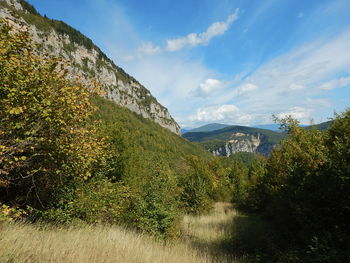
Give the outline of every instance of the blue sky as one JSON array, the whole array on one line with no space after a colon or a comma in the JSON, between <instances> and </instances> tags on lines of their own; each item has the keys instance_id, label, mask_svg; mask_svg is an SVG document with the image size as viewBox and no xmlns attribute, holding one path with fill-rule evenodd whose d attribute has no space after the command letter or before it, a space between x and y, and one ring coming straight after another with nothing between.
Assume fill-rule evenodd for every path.
<instances>
[{"instance_id":1,"label":"blue sky","mask_svg":"<svg viewBox=\"0 0 350 263\"><path fill-rule=\"evenodd\" d=\"M40 12L51 18L62 20L79 30L90 38L111 58L148 88L161 104L167 107L174 118L182 127L194 127L213 122L246 125L270 124L272 114L281 117L291 115L307 125L312 120L317 123L326 121L336 112L344 111L350 104L350 0L310 0L306 1L286 0L157 0L148 1L144 0L29 0Z\"/></svg>"}]
</instances>

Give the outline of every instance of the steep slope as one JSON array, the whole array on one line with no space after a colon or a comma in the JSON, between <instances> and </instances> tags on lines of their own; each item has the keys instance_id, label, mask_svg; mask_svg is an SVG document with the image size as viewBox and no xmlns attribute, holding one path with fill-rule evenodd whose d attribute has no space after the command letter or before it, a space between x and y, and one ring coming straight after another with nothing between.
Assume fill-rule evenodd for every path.
<instances>
[{"instance_id":1,"label":"steep slope","mask_svg":"<svg viewBox=\"0 0 350 263\"><path fill-rule=\"evenodd\" d=\"M192 142L197 142L214 155L219 156L229 156L238 152L249 152L262 154L266 156L270 154L274 146L278 144L285 135L274 131L241 126L230 126L222 129L209 132L188 132L182 136Z\"/></svg>"},{"instance_id":2,"label":"steep slope","mask_svg":"<svg viewBox=\"0 0 350 263\"><path fill-rule=\"evenodd\" d=\"M145 118L153 119L157 123L175 133L180 134L180 127L170 115L168 111L165 107L158 103L148 90L132 77L126 73L111 60L88 38L75 29L61 21L49 19L40 15L35 8L23 0L0 0L0 18L7 18L19 27L18 21L24 22L24 26L27 27L32 37L36 43L37 52L41 55L59 56L68 61L71 65L69 74L72 76L81 76L82 81L88 84L90 79L95 79L102 84L106 91L106 96L118 104L129 109Z\"/></svg>"},{"instance_id":3,"label":"steep slope","mask_svg":"<svg viewBox=\"0 0 350 263\"><path fill-rule=\"evenodd\" d=\"M128 109L115 104L111 100L96 96L93 100L98 109L94 115L94 119L102 121L101 128L109 138L118 138L119 141L118 145L122 148L122 144L126 144L130 155L134 155L140 162L141 158L146 164L140 168L143 169L138 173L142 173L152 165L148 164L162 160L176 171L183 163L183 157L190 155L200 156L204 158L211 158L210 154L201 147L169 131L168 129L161 127L152 121L141 117Z\"/></svg>"}]
</instances>

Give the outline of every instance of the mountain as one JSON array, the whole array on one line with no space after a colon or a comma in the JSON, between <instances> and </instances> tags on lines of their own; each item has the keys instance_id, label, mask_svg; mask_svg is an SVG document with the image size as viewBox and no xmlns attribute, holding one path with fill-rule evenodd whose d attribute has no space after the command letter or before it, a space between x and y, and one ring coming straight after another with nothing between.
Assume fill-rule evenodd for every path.
<instances>
[{"instance_id":1,"label":"mountain","mask_svg":"<svg viewBox=\"0 0 350 263\"><path fill-rule=\"evenodd\" d=\"M181 128L180 132L181 130L181 134L187 133L187 132L191 131L191 128Z\"/></svg>"},{"instance_id":2,"label":"mountain","mask_svg":"<svg viewBox=\"0 0 350 263\"><path fill-rule=\"evenodd\" d=\"M308 129L312 129L310 128L314 127L319 130L322 131L327 130L332 123L334 121L329 121L325 122L314 125L305 126L304 128Z\"/></svg>"},{"instance_id":3,"label":"mountain","mask_svg":"<svg viewBox=\"0 0 350 263\"><path fill-rule=\"evenodd\" d=\"M72 78L78 75L87 86L92 79L97 80L105 89L105 97L109 98L119 105L127 108L141 116L152 120L175 133L180 135L180 127L171 116L166 108L159 103L145 87L119 67L100 50L92 41L77 30L73 28L61 21L47 18L40 15L33 6L23 0L0 0L0 18L5 18L13 24L17 24L16 28L20 27L19 23L23 23L30 33L31 37L36 42L36 50L40 56L51 56L60 57L69 62L70 66L68 74Z\"/></svg>"},{"instance_id":4,"label":"mountain","mask_svg":"<svg viewBox=\"0 0 350 263\"><path fill-rule=\"evenodd\" d=\"M225 127L229 127L230 125L216 123L213 123L209 124L192 129L186 132L208 132L217 130L225 128Z\"/></svg>"},{"instance_id":5,"label":"mountain","mask_svg":"<svg viewBox=\"0 0 350 263\"><path fill-rule=\"evenodd\" d=\"M222 129L206 132L188 132L182 136L192 142L197 142L214 155L219 156L229 156L238 152L246 152L259 153L268 156L274 147L279 144L280 140L284 138L284 134L269 130L242 126L229 126Z\"/></svg>"},{"instance_id":6,"label":"mountain","mask_svg":"<svg viewBox=\"0 0 350 263\"><path fill-rule=\"evenodd\" d=\"M270 130L274 131L281 132L280 128L279 130L280 126L279 124L263 124L261 125L255 125L254 128L257 128Z\"/></svg>"}]
</instances>

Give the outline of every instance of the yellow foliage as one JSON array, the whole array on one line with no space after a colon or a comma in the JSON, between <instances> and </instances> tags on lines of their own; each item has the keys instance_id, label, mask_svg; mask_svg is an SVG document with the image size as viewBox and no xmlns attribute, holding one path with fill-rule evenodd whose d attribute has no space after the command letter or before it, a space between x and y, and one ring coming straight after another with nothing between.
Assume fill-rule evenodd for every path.
<instances>
[{"instance_id":1,"label":"yellow foliage","mask_svg":"<svg viewBox=\"0 0 350 263\"><path fill-rule=\"evenodd\" d=\"M1 182L0 187L10 187L12 181L16 181L16 187L23 187L22 192L34 193L29 187L35 187L37 196L43 189L45 193L51 188L63 183L63 177L90 177L93 168L102 156L104 145L104 139L96 137L96 132L89 120L95 109L90 100L91 92L99 89L98 85L89 89L80 84L77 77L72 80L67 80L67 63L60 58L47 58L39 57L34 51L34 45L31 41L28 32L20 31L14 31L5 20L0 20L0 159L0 178Z\"/></svg>"}]
</instances>

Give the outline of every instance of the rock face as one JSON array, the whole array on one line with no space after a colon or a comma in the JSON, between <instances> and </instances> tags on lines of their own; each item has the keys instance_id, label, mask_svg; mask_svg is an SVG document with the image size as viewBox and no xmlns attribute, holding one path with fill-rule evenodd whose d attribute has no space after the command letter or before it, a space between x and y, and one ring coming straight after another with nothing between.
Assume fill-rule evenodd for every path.
<instances>
[{"instance_id":1,"label":"rock face","mask_svg":"<svg viewBox=\"0 0 350 263\"><path fill-rule=\"evenodd\" d=\"M157 123L175 133L180 134L180 127L170 115L167 109L158 102L145 87L119 67L114 64L98 47L93 44L91 40L84 36L78 31L60 21L53 20L40 16L35 10L23 0L0 0L0 18L5 18L11 21L16 21L15 17L19 16L21 21L24 22L37 46L38 53L41 55L58 56L62 57L71 64L68 74L81 76L83 82L89 83L89 79L95 79L104 86L106 93L106 97L112 100L116 103L127 108L143 117L152 119Z\"/></svg>"},{"instance_id":2,"label":"rock face","mask_svg":"<svg viewBox=\"0 0 350 263\"><path fill-rule=\"evenodd\" d=\"M231 135L231 139L227 141L221 146L217 146L213 149L208 150L215 156L224 156L228 157L238 152L245 152L258 153L266 156L269 155L273 148L272 144L267 142L267 139L265 135L259 133L253 134L236 132Z\"/></svg>"}]
</instances>

